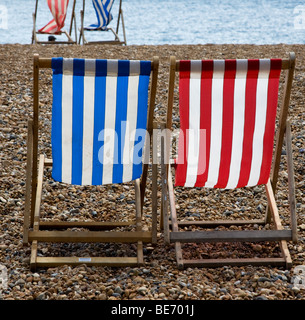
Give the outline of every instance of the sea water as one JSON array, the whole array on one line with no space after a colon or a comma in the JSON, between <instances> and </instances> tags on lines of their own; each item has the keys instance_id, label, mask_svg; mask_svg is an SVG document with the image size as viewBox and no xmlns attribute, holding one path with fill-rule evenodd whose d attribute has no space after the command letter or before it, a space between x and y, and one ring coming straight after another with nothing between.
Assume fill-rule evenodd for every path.
<instances>
[{"instance_id":1,"label":"sea water","mask_svg":"<svg viewBox=\"0 0 305 320\"><path fill-rule=\"evenodd\" d=\"M123 0L122 6L126 32L127 44L133 45L184 44L204 44L208 43L219 44L229 43L238 44L276 44L280 43L293 44L305 44L305 1L289 0L147 0ZM0 44L10 43L31 44L33 24L32 14L35 9L35 0L0 0ZM37 28L43 27L52 17L45 0L39 0L37 19ZM95 14L91 1L87 0L85 14L85 26L96 22ZM112 38L111 32L86 32L88 40L106 40ZM80 19L80 11L83 5L83 0L76 0L76 10L77 36L79 35ZM116 0L112 10L114 19L109 25L115 30L119 1ZM69 30L72 0L70 1L65 29ZM122 27L119 32L122 38Z\"/></svg>"}]
</instances>

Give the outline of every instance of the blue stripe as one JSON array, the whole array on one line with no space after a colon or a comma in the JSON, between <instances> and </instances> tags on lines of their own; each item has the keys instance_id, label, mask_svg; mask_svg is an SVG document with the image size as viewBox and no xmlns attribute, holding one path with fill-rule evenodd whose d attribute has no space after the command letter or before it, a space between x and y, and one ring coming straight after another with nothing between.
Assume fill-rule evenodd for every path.
<instances>
[{"instance_id":1,"label":"blue stripe","mask_svg":"<svg viewBox=\"0 0 305 320\"><path fill-rule=\"evenodd\" d=\"M52 118L52 132L51 136L52 150L53 165L52 172L52 176L54 180L58 181L62 181L62 80L63 58L52 58L53 80L53 95Z\"/></svg>"},{"instance_id":2,"label":"blue stripe","mask_svg":"<svg viewBox=\"0 0 305 320\"><path fill-rule=\"evenodd\" d=\"M145 61L141 61L140 65L141 67L141 74L139 78L138 97L137 126L136 124L137 130L135 140L134 148L133 163L133 171L132 180L134 180L141 177L142 173L142 161L140 163L136 163L136 160L139 156L142 160L143 150L145 141L145 136L143 136L144 131L147 125L147 117L148 97L149 75L147 75L148 69L150 75L151 64Z\"/></svg>"},{"instance_id":3,"label":"blue stripe","mask_svg":"<svg viewBox=\"0 0 305 320\"><path fill-rule=\"evenodd\" d=\"M141 61L140 64L140 75L143 75L150 76L151 70L151 61Z\"/></svg>"},{"instance_id":4,"label":"blue stripe","mask_svg":"<svg viewBox=\"0 0 305 320\"><path fill-rule=\"evenodd\" d=\"M128 90L128 79L130 67L130 61L125 61L119 60L118 63L117 93L116 102L116 113L115 130L116 134L115 138L114 159L115 162L113 166L113 183L122 183L123 179L123 153L125 137L126 129L127 112Z\"/></svg>"},{"instance_id":5,"label":"blue stripe","mask_svg":"<svg viewBox=\"0 0 305 320\"><path fill-rule=\"evenodd\" d=\"M83 139L83 115L84 85L85 63L84 59L74 59L73 64L73 98L72 131L72 184L82 184L82 161Z\"/></svg>"},{"instance_id":6,"label":"blue stripe","mask_svg":"<svg viewBox=\"0 0 305 320\"><path fill-rule=\"evenodd\" d=\"M103 172L103 153L98 151L104 146L104 141L99 141L99 134L104 130L105 124L105 100L106 92L105 94L106 86L107 62L106 60L96 60L96 67L95 90L95 96L94 119L93 156L92 185L98 185L102 184Z\"/></svg>"}]
</instances>

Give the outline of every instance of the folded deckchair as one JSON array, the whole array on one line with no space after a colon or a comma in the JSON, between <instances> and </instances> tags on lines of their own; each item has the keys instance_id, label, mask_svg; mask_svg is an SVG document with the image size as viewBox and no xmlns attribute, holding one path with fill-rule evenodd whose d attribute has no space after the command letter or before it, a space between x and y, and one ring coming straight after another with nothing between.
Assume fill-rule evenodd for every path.
<instances>
[{"instance_id":1,"label":"folded deckchair","mask_svg":"<svg viewBox=\"0 0 305 320\"><path fill-rule=\"evenodd\" d=\"M36 31L36 26L38 6L38 0L36 0L35 11L33 14L33 24L32 43L49 44L75 44L77 41L77 34L76 25L75 10L76 0L73 0L70 25L69 29L69 33L63 29L67 15L69 0L46 0L53 17L54 18L50 21L43 27ZM44 35L49 35L49 41L38 40L37 34ZM55 35L62 35L63 33L67 37L66 41L59 40L55 41ZM72 33L73 25L74 23L75 37L74 41L72 38Z\"/></svg>"},{"instance_id":2,"label":"folded deckchair","mask_svg":"<svg viewBox=\"0 0 305 320\"><path fill-rule=\"evenodd\" d=\"M108 26L113 19L113 16L111 12L113 6L114 0L92 0L92 4L94 8L96 14L97 22L84 27L85 5L85 0L83 0L83 8L81 11L81 26L79 40L79 45L82 41L83 44L96 44L100 43L107 44L127 44L126 39L124 20L123 15L122 4L122 0L120 0L118 13L116 30ZM89 42L85 37L85 31L101 31L99 32L107 31L111 31L114 36L114 40L91 41ZM119 32L120 20L122 23L123 36L124 40L122 41L119 37Z\"/></svg>"},{"instance_id":3,"label":"folded deckchair","mask_svg":"<svg viewBox=\"0 0 305 320\"><path fill-rule=\"evenodd\" d=\"M155 243L156 239L156 209L153 205L150 231L148 226L143 230L142 215L148 168L148 161L143 161L143 157L149 160L150 136L152 132L158 68L158 57L151 61L72 59L61 58L43 59L35 54L34 59L34 116L28 123L26 195L24 223L24 244L31 243L31 269L66 264L74 265L78 264L118 266L143 264L143 242ZM53 180L61 186L78 188L96 186L121 184L133 181L135 186L135 219L122 219L115 210L111 213L112 221L84 221L51 221L40 215L44 189L43 179L50 167L52 170L52 177L47 178L48 183ZM78 257L44 257L37 253L40 242L85 243L95 242L104 243L137 243L136 257L116 257L116 252L112 252L112 256L107 255ZM39 128L39 70L45 68L53 70L53 95L51 143L52 147L52 159L45 156L46 150L38 157ZM156 184L152 185L152 196L156 198ZM157 172L156 165L153 165L153 176ZM103 201L108 201L106 191ZM77 188L73 196L77 198ZM92 192L88 188L88 198ZM150 98L148 103L149 89Z\"/></svg>"},{"instance_id":4,"label":"folded deckchair","mask_svg":"<svg viewBox=\"0 0 305 320\"><path fill-rule=\"evenodd\" d=\"M177 61L172 56L170 70L167 121L165 127L168 132L162 137L162 205L163 225L166 242L175 244L177 263L180 268L189 266L214 267L229 265L263 264L291 266L292 262L286 240L297 241L297 224L295 208L294 183L290 126L287 116L295 63L295 58L293 52L288 59L265 59L199 60ZM230 219L217 220L202 218L192 221L179 217L175 201L175 189L182 188L177 194L187 193L190 188L200 188L233 190L242 188L246 191L252 187L265 185L268 204L267 213L264 219L250 220L242 217L238 220ZM219 245L229 242L245 243L260 242L265 243L278 242L281 252L279 256L266 258L212 258L206 257L205 248ZM291 227L283 227L275 200L275 194L278 178L284 134L286 134L286 143ZM179 101L180 129L178 147L178 157L172 160L170 156L170 132L172 128L173 107L176 71L179 73ZM283 89L283 102L278 110L279 81L282 69L285 74L285 85ZM188 245L188 253L200 245L201 250L198 255L186 255L182 247ZM279 118L276 134L275 150L273 153L275 127L277 111ZM226 229L229 226L240 226L241 230ZM174 169L175 187L172 180L172 168ZM272 229L260 227L271 223ZM170 218L168 214L168 205L170 205Z\"/></svg>"}]
</instances>

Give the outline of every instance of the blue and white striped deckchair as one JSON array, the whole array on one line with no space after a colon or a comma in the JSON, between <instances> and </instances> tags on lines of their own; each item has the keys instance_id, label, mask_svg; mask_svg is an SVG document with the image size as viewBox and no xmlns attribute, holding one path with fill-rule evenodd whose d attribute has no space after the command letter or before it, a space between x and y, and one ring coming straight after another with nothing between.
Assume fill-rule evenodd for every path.
<instances>
[{"instance_id":1,"label":"blue and white striped deckchair","mask_svg":"<svg viewBox=\"0 0 305 320\"><path fill-rule=\"evenodd\" d=\"M125 27L124 22L122 6L122 0L120 0L118 13L117 20L116 30L108 26L113 19L113 16L111 12L114 2L114 0L92 0L92 4L94 8L97 18L97 22L84 27L85 5L85 0L83 0L83 8L81 11L81 26L80 30L79 43L81 43L82 38L83 44L96 43L119 44L127 44L126 39ZM110 40L94 41L89 42L85 37L85 31L111 31L114 36L114 40ZM122 23L122 27L123 35L124 40L120 40L119 34L119 30L120 22Z\"/></svg>"},{"instance_id":2,"label":"blue and white striped deckchair","mask_svg":"<svg viewBox=\"0 0 305 320\"><path fill-rule=\"evenodd\" d=\"M153 166L151 231L142 230L142 214L148 167L148 163L143 160L144 154L148 155L151 144L147 138L152 136L154 107L158 72L158 57L151 61L72 59L63 58L41 59L35 54L34 63L34 112L33 120L29 120L25 211L24 224L24 243L32 242L31 268L69 264L107 265L112 266L138 265L143 263L143 242L156 243L157 227L156 215L157 177L156 163ZM45 166L52 167L52 178L64 187L72 184L81 186L113 184L135 181L135 219L122 221L118 215L113 214L115 221L41 222L40 211L44 171ZM76 242L137 243L137 257L45 257L37 256L37 242ZM51 140L52 146L52 160L40 155L38 163L39 73L40 68L53 68L53 95ZM100 231L106 229L117 229L114 231ZM56 229L68 229L63 231L56 231ZM39 229L42 223L44 230Z\"/></svg>"},{"instance_id":3,"label":"blue and white striped deckchair","mask_svg":"<svg viewBox=\"0 0 305 320\"><path fill-rule=\"evenodd\" d=\"M146 134L148 89L151 66L151 61L93 60L53 58L52 62L53 76L53 101L52 138L53 170L53 178L58 181L80 185L97 185L127 182L141 177L142 171L142 151Z\"/></svg>"},{"instance_id":4,"label":"blue and white striped deckchair","mask_svg":"<svg viewBox=\"0 0 305 320\"><path fill-rule=\"evenodd\" d=\"M96 13L97 21L95 24L92 24L84 28L86 30L96 30L98 29L105 30L107 29L107 25L110 23L113 18L111 11L114 1L115 0L92 0L92 3Z\"/></svg>"}]
</instances>

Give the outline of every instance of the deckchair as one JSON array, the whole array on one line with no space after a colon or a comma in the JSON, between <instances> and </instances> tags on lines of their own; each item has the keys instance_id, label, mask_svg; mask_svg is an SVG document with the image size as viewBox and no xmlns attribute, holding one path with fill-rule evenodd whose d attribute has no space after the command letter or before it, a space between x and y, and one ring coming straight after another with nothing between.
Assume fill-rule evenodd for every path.
<instances>
[{"instance_id":1,"label":"deckchair","mask_svg":"<svg viewBox=\"0 0 305 320\"><path fill-rule=\"evenodd\" d=\"M77 36L76 23L75 10L76 0L73 0L72 4L70 25L69 28L69 32L63 29L67 15L69 0L46 0L53 17L54 18L50 21L43 27L36 31L36 26L38 6L38 0L36 0L35 11L33 14L33 22L32 43L47 44L77 44ZM49 35L49 40L47 41L39 40L37 36L38 34L43 35ZM61 36L63 33L67 38L67 40L56 40L55 35ZM74 25L75 36L74 40L72 37L72 31Z\"/></svg>"},{"instance_id":2,"label":"deckchair","mask_svg":"<svg viewBox=\"0 0 305 320\"><path fill-rule=\"evenodd\" d=\"M178 268L195 266L202 267L216 267L226 265L271 265L291 267L292 262L286 241L297 242L297 221L296 217L290 122L287 119L290 95L295 65L295 56L292 52L288 59L273 59L201 60L178 61L171 56L169 82L167 120L163 127L167 130L162 135L162 219L165 242L174 243ZM226 218L222 220L205 219L202 215L194 221L187 221L187 217L183 219L176 208L175 192L178 187L185 193L192 188L209 188L209 193L216 188L221 193L241 188L246 192L259 185L265 186L267 198L267 212L265 218L252 220L244 218L237 220ZM242 246L252 244L273 242L278 244L279 252L272 258L259 257L252 249L254 257L249 258L244 255L225 257L219 255L187 254L197 246L202 251L213 246L218 248L233 242ZM291 228L282 225L275 199L284 135L286 135L286 142ZM179 103L180 127L177 158L170 156L173 104L176 98L174 94L176 73L179 73ZM285 73L285 82L276 133L275 150L273 154L274 138L280 78L281 73ZM170 217L167 211L170 206ZM173 182L173 169L175 178Z\"/></svg>"},{"instance_id":3,"label":"deckchair","mask_svg":"<svg viewBox=\"0 0 305 320\"><path fill-rule=\"evenodd\" d=\"M118 13L117 20L116 30L108 26L113 19L111 12L113 6L114 0L92 0L92 4L94 8L96 14L97 22L89 25L90 26L84 26L85 8L85 0L83 0L83 8L81 11L81 26L79 40L79 44L96 44L110 44L127 45L122 6L122 0L120 0ZM96 31L102 32L107 31L111 31L114 36L114 40L89 41L86 40L85 33L87 31L91 32ZM122 23L122 27L123 35L124 40L120 40L119 33L120 22Z\"/></svg>"},{"instance_id":4,"label":"deckchair","mask_svg":"<svg viewBox=\"0 0 305 320\"><path fill-rule=\"evenodd\" d=\"M156 206L152 208L151 228L148 224L143 230L142 216L147 177L151 143L149 138L152 132L158 68L158 58L154 57L153 61L127 60L96 60L92 59L42 58L34 54L34 85L33 118L28 121L26 191L23 244L31 244L30 266L33 270L38 267L46 267L64 264L73 265L85 263L89 265L124 266L139 265L143 264L143 243L156 243ZM120 185L133 180L135 188L135 219L128 220L117 215L115 210L111 214L112 221L98 220L70 221L51 221L44 216L40 216L44 188L43 177L61 185L78 188L95 186ZM129 244L133 243L137 244L136 257L117 257L114 251L111 256L105 252L97 257L56 257L37 256L38 245L42 242L81 243ZM51 141L52 145L52 159L45 156L47 149L38 158L39 126L39 70L53 69L53 96ZM156 184L152 184L152 198L156 197ZM157 173L156 165L152 166L152 175ZM52 178L46 175L51 168ZM105 190L105 200L107 203L107 194ZM150 90L150 98L148 104L148 94ZM88 196L92 192L88 189ZM143 157L148 160L143 162Z\"/></svg>"}]
</instances>

